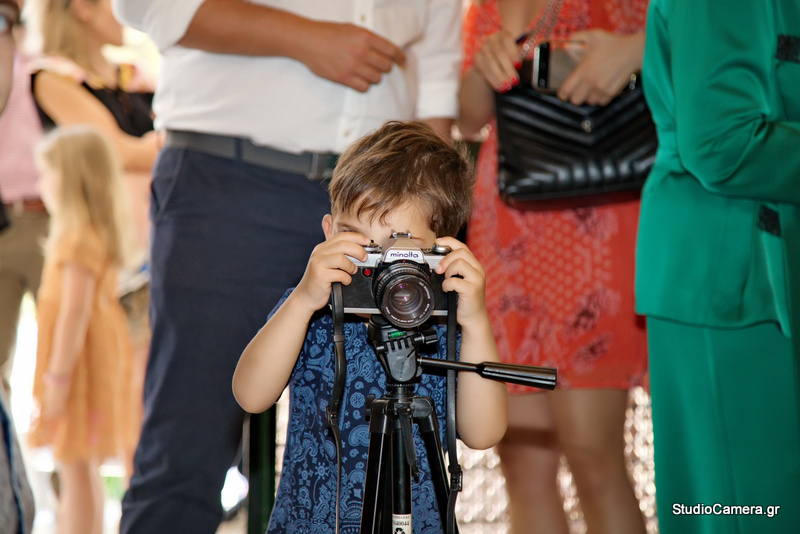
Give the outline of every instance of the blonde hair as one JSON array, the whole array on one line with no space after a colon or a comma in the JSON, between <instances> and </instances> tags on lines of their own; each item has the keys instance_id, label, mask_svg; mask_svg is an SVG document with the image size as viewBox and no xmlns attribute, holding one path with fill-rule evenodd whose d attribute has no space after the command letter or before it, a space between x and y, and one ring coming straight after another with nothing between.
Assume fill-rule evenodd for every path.
<instances>
[{"instance_id":1,"label":"blonde hair","mask_svg":"<svg viewBox=\"0 0 800 534\"><path fill-rule=\"evenodd\" d=\"M86 31L82 22L77 18L73 9L71 0L34 0L31 13L34 24L38 31L38 46L44 55L60 55L71 59L80 65L85 67L89 66L86 38ZM95 2L99 0L89 0Z\"/></svg>"},{"instance_id":2,"label":"blonde hair","mask_svg":"<svg viewBox=\"0 0 800 534\"><path fill-rule=\"evenodd\" d=\"M60 241L69 233L83 234L94 230L107 250L110 261L119 266L128 266L132 255L132 246L130 220L122 176L122 169L112 146L103 133L91 126L71 126L55 129L44 138L37 150L37 162L53 171L55 178L52 197L55 204L51 219L50 233L45 245L46 252L54 251Z\"/></svg>"}]
</instances>

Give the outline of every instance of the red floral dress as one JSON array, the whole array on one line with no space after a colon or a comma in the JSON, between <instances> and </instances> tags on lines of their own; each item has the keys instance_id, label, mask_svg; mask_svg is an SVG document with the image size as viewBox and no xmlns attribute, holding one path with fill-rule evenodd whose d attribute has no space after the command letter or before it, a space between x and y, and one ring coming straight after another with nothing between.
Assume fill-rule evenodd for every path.
<instances>
[{"instance_id":1,"label":"red floral dress","mask_svg":"<svg viewBox=\"0 0 800 534\"><path fill-rule=\"evenodd\" d=\"M639 209L638 199L596 207L531 212L512 209L500 200L497 189L497 136L493 127L479 152L474 208L468 231L468 245L487 270L487 303L501 358L504 362L557 367L559 388L627 388L641 383L647 368L645 320L634 312L634 255ZM597 27L620 33L643 31L646 18L647 0L608 0L604 2L585 0L565 0L552 34L558 38L566 38L574 31ZM496 0L488 0L479 6L472 5L466 15L464 27L465 49L464 71L471 66L478 51L488 36L502 29ZM527 393L537 390L509 384L511 393Z\"/></svg>"}]
</instances>

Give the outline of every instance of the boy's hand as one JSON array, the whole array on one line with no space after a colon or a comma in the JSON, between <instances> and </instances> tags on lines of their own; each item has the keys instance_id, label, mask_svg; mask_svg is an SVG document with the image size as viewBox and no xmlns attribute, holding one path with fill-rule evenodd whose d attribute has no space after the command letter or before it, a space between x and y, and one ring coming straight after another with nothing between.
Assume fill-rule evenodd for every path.
<instances>
[{"instance_id":1,"label":"boy's hand","mask_svg":"<svg viewBox=\"0 0 800 534\"><path fill-rule=\"evenodd\" d=\"M349 285L352 280L351 276L357 272L357 267L346 255L364 262L368 258L363 246L369 244L369 240L360 233L344 232L336 235L315 247L309 259L304 276L292 294L296 298L300 300L311 309L312 313L324 307L329 302L331 286L334 282L340 282L345 285Z\"/></svg>"},{"instance_id":2,"label":"boy's hand","mask_svg":"<svg viewBox=\"0 0 800 534\"><path fill-rule=\"evenodd\" d=\"M442 284L442 288L445 292L456 291L459 297L457 309L457 316L458 322L463 328L476 321L486 320L487 316L485 301L485 291L486 279L485 270L466 245L451 237L445 237L436 239L436 244L448 246L451 250L436 267L435 271L440 274L444 273L446 279Z\"/></svg>"}]
</instances>

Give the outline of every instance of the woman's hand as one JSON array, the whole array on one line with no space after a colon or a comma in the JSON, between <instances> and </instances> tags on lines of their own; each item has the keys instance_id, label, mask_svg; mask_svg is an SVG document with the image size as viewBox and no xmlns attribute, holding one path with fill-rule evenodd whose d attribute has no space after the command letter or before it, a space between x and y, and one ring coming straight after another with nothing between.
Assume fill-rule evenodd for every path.
<instances>
[{"instance_id":1,"label":"woman's hand","mask_svg":"<svg viewBox=\"0 0 800 534\"><path fill-rule=\"evenodd\" d=\"M500 30L488 38L475 57L473 68L486 82L490 87L499 92L506 92L519 83L519 76L517 70L521 64L519 57L519 49L513 36L506 30Z\"/></svg>"},{"instance_id":2,"label":"woman's hand","mask_svg":"<svg viewBox=\"0 0 800 534\"><path fill-rule=\"evenodd\" d=\"M327 304L330 298L331 286L334 282L340 282L344 285L349 285L352 279L350 275L357 274L358 267L346 256L364 261L368 258L363 246L369 244L369 240L361 234L352 232L342 232L317 245L310 256L303 278L297 286L292 295L294 299L300 299L313 311L319 310Z\"/></svg>"},{"instance_id":3,"label":"woman's hand","mask_svg":"<svg viewBox=\"0 0 800 534\"><path fill-rule=\"evenodd\" d=\"M485 321L487 317L485 298L486 275L483 267L466 245L451 237L444 237L436 240L436 244L450 247L451 252L444 257L434 270L446 277L441 287L445 292L454 291L458 292L457 320L459 324L464 328L478 321Z\"/></svg>"},{"instance_id":4,"label":"woman's hand","mask_svg":"<svg viewBox=\"0 0 800 534\"><path fill-rule=\"evenodd\" d=\"M598 29L593 29L574 33L569 39L586 42L586 51L582 59L558 91L558 97L573 104L605 105L621 92L624 87L630 83L631 75L641 70L644 46L644 33L628 35L619 35Z\"/></svg>"},{"instance_id":5,"label":"woman's hand","mask_svg":"<svg viewBox=\"0 0 800 534\"><path fill-rule=\"evenodd\" d=\"M494 91L505 92L520 82L517 70L521 65L518 46L513 36L506 30L501 30L487 38L482 47L477 53L473 64L464 74L459 91L459 115L456 123L462 135L467 139L476 137L485 125L494 118Z\"/></svg>"}]
</instances>

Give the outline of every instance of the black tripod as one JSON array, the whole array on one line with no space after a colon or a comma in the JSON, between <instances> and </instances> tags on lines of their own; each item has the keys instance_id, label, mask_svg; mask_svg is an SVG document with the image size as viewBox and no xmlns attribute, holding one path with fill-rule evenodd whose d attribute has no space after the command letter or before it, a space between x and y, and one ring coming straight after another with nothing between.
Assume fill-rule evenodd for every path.
<instances>
[{"instance_id":1,"label":"black tripod","mask_svg":"<svg viewBox=\"0 0 800 534\"><path fill-rule=\"evenodd\" d=\"M442 452L438 421L432 399L428 397L414 396L414 385L409 383L420 376L421 370L418 366L417 348L438 342L435 331L420 333L415 331L401 332L391 327L380 315L370 318L369 337L386 372L387 392L383 397L370 401L370 437L362 513L361 532L408 534L412 533L411 506L412 500L411 479L418 471L411 424L416 422L419 426L429 462L439 508L445 530L449 489Z\"/></svg>"},{"instance_id":2,"label":"black tripod","mask_svg":"<svg viewBox=\"0 0 800 534\"><path fill-rule=\"evenodd\" d=\"M486 362L475 364L455 361L457 323L455 312L456 300L453 293L448 299L447 336L447 360L419 357L419 349L438 342L435 330L400 329L393 326L381 315L373 315L370 320L368 336L386 373L386 394L370 401L370 435L361 521L361 534L412 534L412 502L411 479L418 471L412 429L414 422L418 425L430 466L443 532L450 534L458 533L455 518L455 497L462 484L461 469L457 462L455 416L455 376L458 371L476 372L484 378L552 390L556 383L556 369L549 368ZM450 462L450 481L446 474L438 423L432 398L414 395L415 383L421 375L423 367L447 371L447 439ZM339 287L334 285L333 295L334 341L337 357L332 398L327 410L327 419L337 444L337 457L341 459L341 440L338 427L338 414L344 380L342 371L345 367L343 317ZM338 533L338 507L337 503L336 522Z\"/></svg>"},{"instance_id":3,"label":"black tripod","mask_svg":"<svg viewBox=\"0 0 800 534\"><path fill-rule=\"evenodd\" d=\"M420 348L437 343L436 331L399 330L390 325L381 315L370 318L369 337L386 372L387 393L380 398L372 400L370 408L370 439L366 472L365 495L362 510L361 533L412 534L411 505L411 479L418 471L411 424L418 424L428 459L444 532L458 532L451 513L445 513L455 505L451 491L461 490L460 467L453 474L455 487L451 489L446 473L439 431L439 425L432 398L414 395L414 383L422 373L422 367L462 371L474 371L487 378L504 381L510 381L547 389L555 388L556 374L555 369L490 363L474 364L420 357L417 352ZM454 439L449 448L451 459L455 454Z\"/></svg>"}]
</instances>

